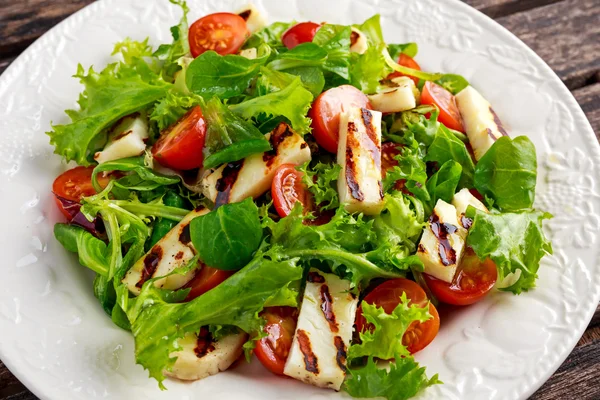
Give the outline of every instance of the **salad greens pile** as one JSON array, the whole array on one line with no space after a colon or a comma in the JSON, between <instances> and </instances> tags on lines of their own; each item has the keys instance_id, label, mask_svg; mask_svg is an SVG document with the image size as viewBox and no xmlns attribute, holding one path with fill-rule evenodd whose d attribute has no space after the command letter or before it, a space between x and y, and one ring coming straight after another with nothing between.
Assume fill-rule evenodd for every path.
<instances>
[{"instance_id":1,"label":"salad greens pile","mask_svg":"<svg viewBox=\"0 0 600 400\"><path fill-rule=\"evenodd\" d=\"M375 217L347 213L341 206L336 185L341 170L331 155L314 153L312 161L298 167L304 184L315 200L317 213L331 213L332 219L321 226L308 223L317 215L303 213L300 204L285 218L274 217L270 196L223 205L192 221L189 232L198 256L171 274L185 274L196 268L199 260L218 269L238 271L223 283L192 301L183 302L190 289L168 290L155 287L156 278L146 281L135 298L121 281L136 261L195 207L214 207L208 199L188 188L180 175L159 170L149 154L96 165L91 180L98 194L83 198L79 212L89 221L102 221L100 232L73 224L55 224L54 235L67 250L78 254L80 264L95 272L94 293L116 325L133 332L137 360L163 387L164 371L172 368L178 339L207 325L215 331L224 327L250 334L247 350L263 335L264 320L258 315L265 306L297 306L307 268L315 267L347 279L357 294L375 280L418 276L424 265L415 254L420 236L438 199L450 202L458 189L475 189L484 196L490 214L469 206L466 216L473 220L466 241L480 259L491 258L497 265L500 283L510 276L510 284L502 289L516 294L534 288L541 257L553 251L541 225L551 215L533 209L537 165L534 144L526 137L501 137L475 165L465 135L440 124L436 107L420 106L415 109L383 116L383 140L397 145L396 165L386 172L382 187L385 197L385 209ZM280 37L294 23L276 22L252 34L242 48L257 48L256 59L207 51L193 60L189 55L187 8L185 1L169 0L180 6L184 14L179 24L171 28L173 42L154 49L146 41L123 40L113 50L121 59L98 72L78 66L76 76L84 86L77 110L67 110L71 123L53 126L48 134L58 156L83 166L95 165L94 154L106 144L111 127L125 116L138 112L148 116L151 144L192 107L200 106L207 126L203 168L209 169L270 150L272 144L263 136L284 120L298 133L310 137L311 121L307 114L315 98L325 90L347 83L370 95L380 89L382 80L395 71L421 79L418 87L431 80L455 94L469 85L462 76L416 71L393 62L402 53L414 58L418 50L416 43L385 44L378 14L356 27L368 37L369 47L363 54L350 52L352 25L323 24L312 41L287 50ZM431 319L428 309L410 305L405 295L391 315L374 305L362 304L363 315L375 329L360 333L360 340L348 349L348 378L343 388L352 396L406 399L439 381L437 375L429 379L401 341L411 323ZM388 368L378 368L374 359L390 360ZM107 172L113 178L106 185L98 179Z\"/></svg>"}]
</instances>

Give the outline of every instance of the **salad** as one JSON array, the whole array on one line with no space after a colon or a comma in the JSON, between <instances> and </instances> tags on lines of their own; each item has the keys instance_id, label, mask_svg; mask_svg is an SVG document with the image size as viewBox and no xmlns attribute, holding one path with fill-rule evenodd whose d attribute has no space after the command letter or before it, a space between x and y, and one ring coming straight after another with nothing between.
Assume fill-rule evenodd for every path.
<instances>
[{"instance_id":1,"label":"salad","mask_svg":"<svg viewBox=\"0 0 600 400\"><path fill-rule=\"evenodd\" d=\"M66 110L71 123L53 126L48 134L58 156L79 165L58 176L51 189L66 222L54 225L55 237L67 250L77 254L81 265L96 272L92 290L112 322L134 335L136 359L165 390L166 377L195 381L228 369L239 357L256 357L268 371L321 387L345 391L355 397L409 398L440 380L420 366L413 355L433 342L440 329L439 302L461 307L478 302L493 290L517 294L534 288L541 258L553 250L541 227L550 214L533 209L538 164L534 144L525 136L511 138L488 101L460 75L424 72L417 61L417 43L385 43L378 14L357 25L304 22L270 23L251 5L238 12L206 15L188 26L186 1L169 0L184 12L181 21L171 28L172 42L154 48L147 42L127 38L115 46L116 61L99 71L78 66L77 75L84 87L77 110Z\"/></svg>"}]
</instances>

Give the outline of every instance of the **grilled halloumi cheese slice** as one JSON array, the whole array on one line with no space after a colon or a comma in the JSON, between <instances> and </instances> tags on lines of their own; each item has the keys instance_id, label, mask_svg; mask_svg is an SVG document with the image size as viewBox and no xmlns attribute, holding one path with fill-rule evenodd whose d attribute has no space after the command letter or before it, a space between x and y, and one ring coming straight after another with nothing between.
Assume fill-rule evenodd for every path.
<instances>
[{"instance_id":1,"label":"grilled halloumi cheese slice","mask_svg":"<svg viewBox=\"0 0 600 400\"><path fill-rule=\"evenodd\" d=\"M478 209L487 213L489 211L485 205L474 196L471 193L468 189L464 188L455 194L452 200L452 204L456 208L458 221L465 229L469 229L472 223L471 219L465 216L466 211L469 206L472 206Z\"/></svg>"},{"instance_id":2,"label":"grilled halloumi cheese slice","mask_svg":"<svg viewBox=\"0 0 600 400\"><path fill-rule=\"evenodd\" d=\"M113 128L108 141L103 150L95 153L94 158L99 164L123 158L139 156L144 153L146 146L146 141L148 138L148 123L146 115L142 113L135 113L124 118Z\"/></svg>"},{"instance_id":3,"label":"grilled halloumi cheese slice","mask_svg":"<svg viewBox=\"0 0 600 400\"><path fill-rule=\"evenodd\" d=\"M256 59L257 57L257 49L255 48L247 48L249 49L244 49L240 51L239 55L248 59Z\"/></svg>"},{"instance_id":4,"label":"grilled halloumi cheese slice","mask_svg":"<svg viewBox=\"0 0 600 400\"><path fill-rule=\"evenodd\" d=\"M351 339L358 300L350 291L350 282L342 279L332 274L327 274L315 269L311 269L308 274L306 286L293 342L284 369L284 374L316 386L339 390L345 378L346 366L346 353Z\"/></svg>"},{"instance_id":5,"label":"grilled halloumi cheese slice","mask_svg":"<svg viewBox=\"0 0 600 400\"><path fill-rule=\"evenodd\" d=\"M368 40L365 34L353 26L351 29L351 43L350 50L355 53L362 54L368 49Z\"/></svg>"},{"instance_id":6,"label":"grilled halloumi cheese slice","mask_svg":"<svg viewBox=\"0 0 600 400\"><path fill-rule=\"evenodd\" d=\"M342 167L338 181L338 192L341 204L345 204L345 209L349 212L362 212L368 215L375 215L380 213L384 205L382 189L381 156L381 112L369 110L364 108L354 107L341 114L340 118L339 137L337 156L337 163Z\"/></svg>"},{"instance_id":7,"label":"grilled halloumi cheese slice","mask_svg":"<svg viewBox=\"0 0 600 400\"><path fill-rule=\"evenodd\" d=\"M420 92L416 87L412 79L403 76L391 79L380 92L369 96L368 97L374 109L383 113L389 113L405 111L416 107L420 99Z\"/></svg>"},{"instance_id":8,"label":"grilled halloumi cheese slice","mask_svg":"<svg viewBox=\"0 0 600 400\"><path fill-rule=\"evenodd\" d=\"M280 165L288 163L299 165L311 160L311 153L308 145L301 136L294 132L288 124L282 123L266 136L271 143L273 149L264 153L254 154L240 161L226 164L209 173L202 179L203 194L216 204L232 203L241 201L248 197L256 198L266 192L270 188L276 170Z\"/></svg>"},{"instance_id":9,"label":"grilled halloumi cheese slice","mask_svg":"<svg viewBox=\"0 0 600 400\"><path fill-rule=\"evenodd\" d=\"M246 22L247 27L250 32L253 33L263 28L267 25L267 19L253 4L249 4L236 12L236 14L243 18Z\"/></svg>"},{"instance_id":10,"label":"grilled halloumi cheese slice","mask_svg":"<svg viewBox=\"0 0 600 400\"><path fill-rule=\"evenodd\" d=\"M424 265L424 272L446 282L452 282L455 273L464 252L467 231L459 222L456 208L452 205L440 199L437 202L429 221L424 229L420 242L418 246L417 255Z\"/></svg>"},{"instance_id":11,"label":"grilled halloumi cheese slice","mask_svg":"<svg viewBox=\"0 0 600 400\"><path fill-rule=\"evenodd\" d=\"M489 149L494 143L498 139L502 136L508 136L500 120L488 101L476 90L472 86L468 86L455 96L459 111L463 120L464 126L475 156L478 161Z\"/></svg>"},{"instance_id":12,"label":"grilled halloumi cheese slice","mask_svg":"<svg viewBox=\"0 0 600 400\"><path fill-rule=\"evenodd\" d=\"M202 207L191 212L152 247L141 259L137 261L124 277L122 281L135 296L139 295L141 288L146 281L153 278L167 275L177 268L184 266L195 256L196 252L191 241L189 225L193 219L199 216L207 214L210 210L206 208ZM181 288L195 276L196 271L194 270L184 275L174 274L156 281L155 286L172 290Z\"/></svg>"},{"instance_id":13,"label":"grilled halloumi cheese slice","mask_svg":"<svg viewBox=\"0 0 600 400\"><path fill-rule=\"evenodd\" d=\"M191 333L185 334L187 335L177 341L181 349L170 354L170 357L178 357L171 371L164 370L164 375L183 380L198 380L218 373L227 369L239 358L243 351L243 344L247 341L248 335L244 333L232 334L224 337L219 340L214 340L207 328L202 327L198 335Z\"/></svg>"}]
</instances>

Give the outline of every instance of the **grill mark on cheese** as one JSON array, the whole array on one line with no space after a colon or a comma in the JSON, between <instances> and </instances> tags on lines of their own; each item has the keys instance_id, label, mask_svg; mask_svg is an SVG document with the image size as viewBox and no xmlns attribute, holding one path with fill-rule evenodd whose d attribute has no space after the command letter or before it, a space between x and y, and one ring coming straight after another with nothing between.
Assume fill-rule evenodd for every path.
<instances>
[{"instance_id":1,"label":"grill mark on cheese","mask_svg":"<svg viewBox=\"0 0 600 400\"><path fill-rule=\"evenodd\" d=\"M356 139L356 125L352 122L348 122L347 133L346 150L345 159L346 157L345 173L347 186L349 187L351 196L355 199L363 202L365 198L358 183L356 173L356 166L354 160L353 148L359 148L360 144Z\"/></svg>"},{"instance_id":2,"label":"grill mark on cheese","mask_svg":"<svg viewBox=\"0 0 600 400\"><path fill-rule=\"evenodd\" d=\"M244 11L238 14L244 21L248 21L249 17L250 19L251 13L252 13L250 9L245 11Z\"/></svg>"},{"instance_id":3,"label":"grill mark on cheese","mask_svg":"<svg viewBox=\"0 0 600 400\"><path fill-rule=\"evenodd\" d=\"M504 128L503 125L498 116L491 106L490 105L489 110L493 117L493 119L495 123L498 128L499 132L504 136L508 136L508 134Z\"/></svg>"},{"instance_id":4,"label":"grill mark on cheese","mask_svg":"<svg viewBox=\"0 0 600 400\"><path fill-rule=\"evenodd\" d=\"M133 133L133 130L128 130L130 131L125 131L121 133L114 137L113 141L117 141L127 136L132 133Z\"/></svg>"},{"instance_id":5,"label":"grill mark on cheese","mask_svg":"<svg viewBox=\"0 0 600 400\"><path fill-rule=\"evenodd\" d=\"M373 161L378 171L381 171L381 147L379 139L375 130L373 126L372 115L370 111L365 108L361 108L361 117L365 126L368 139L371 140L364 140L362 144L370 153Z\"/></svg>"},{"instance_id":6,"label":"grill mark on cheese","mask_svg":"<svg viewBox=\"0 0 600 400\"><path fill-rule=\"evenodd\" d=\"M203 326L200 330L197 337L196 346L194 349L194 351L197 357L200 358L215 350L214 339L211 333L207 327Z\"/></svg>"},{"instance_id":7,"label":"grill mark on cheese","mask_svg":"<svg viewBox=\"0 0 600 400\"><path fill-rule=\"evenodd\" d=\"M179 241L183 244L187 246L191 243L190 227L188 223L181 228L179 237Z\"/></svg>"},{"instance_id":8,"label":"grill mark on cheese","mask_svg":"<svg viewBox=\"0 0 600 400\"><path fill-rule=\"evenodd\" d=\"M337 352L336 353L336 361L341 370L345 373L346 371L346 363L347 359L346 346L343 340L340 336L335 336L334 339L334 344L336 348Z\"/></svg>"},{"instance_id":9,"label":"grill mark on cheese","mask_svg":"<svg viewBox=\"0 0 600 400\"><path fill-rule=\"evenodd\" d=\"M263 160L266 164L267 167L269 167L273 164L275 159L279 154L279 150L282 143L289 137L293 136L294 133L286 122L281 122L275 129L272 133L269 140L273 149L267 151L263 153Z\"/></svg>"},{"instance_id":10,"label":"grill mark on cheese","mask_svg":"<svg viewBox=\"0 0 600 400\"><path fill-rule=\"evenodd\" d=\"M467 217L463 214L461 215L461 219L460 221L462 225L465 229L469 229L472 225L473 221L471 218Z\"/></svg>"},{"instance_id":11,"label":"grill mark on cheese","mask_svg":"<svg viewBox=\"0 0 600 400\"><path fill-rule=\"evenodd\" d=\"M311 345L310 339L306 331L298 329L296 333L300 350L302 353L304 358L305 368L306 370L315 374L319 374L318 359L312 350Z\"/></svg>"},{"instance_id":12,"label":"grill mark on cheese","mask_svg":"<svg viewBox=\"0 0 600 400\"><path fill-rule=\"evenodd\" d=\"M312 271L308 273L307 280L307 281L311 283L323 283L325 282L325 278L317 272Z\"/></svg>"},{"instance_id":13,"label":"grill mark on cheese","mask_svg":"<svg viewBox=\"0 0 600 400\"><path fill-rule=\"evenodd\" d=\"M418 246L418 251L422 253L427 253L427 251L423 244L420 243Z\"/></svg>"},{"instance_id":14,"label":"grill mark on cheese","mask_svg":"<svg viewBox=\"0 0 600 400\"><path fill-rule=\"evenodd\" d=\"M174 257L176 260L180 260L182 259L184 255L183 251L179 251Z\"/></svg>"},{"instance_id":15,"label":"grill mark on cheese","mask_svg":"<svg viewBox=\"0 0 600 400\"><path fill-rule=\"evenodd\" d=\"M351 31L350 44L351 47L355 45L358 40L360 35L355 31Z\"/></svg>"},{"instance_id":16,"label":"grill mark on cheese","mask_svg":"<svg viewBox=\"0 0 600 400\"><path fill-rule=\"evenodd\" d=\"M215 186L217 193L215 201L215 208L228 203L230 196L230 192L233 187L237 181L238 176L240 171L244 164L244 160L240 160L240 161L228 163L224 168L221 175L221 178L218 179Z\"/></svg>"},{"instance_id":17,"label":"grill mark on cheese","mask_svg":"<svg viewBox=\"0 0 600 400\"><path fill-rule=\"evenodd\" d=\"M448 235L455 233L458 228L451 224L439 222L439 217L434 211L429 220L432 232L439 242L438 251L442 264L446 266L456 264L456 252L452 247L448 239Z\"/></svg>"},{"instance_id":18,"label":"grill mark on cheese","mask_svg":"<svg viewBox=\"0 0 600 400\"><path fill-rule=\"evenodd\" d=\"M324 316L327 321L332 332L337 333L339 329L336 319L335 313L333 311L333 299L329 290L328 285L324 284L320 286L320 297L321 305L320 307L322 311Z\"/></svg>"},{"instance_id":19,"label":"grill mark on cheese","mask_svg":"<svg viewBox=\"0 0 600 400\"><path fill-rule=\"evenodd\" d=\"M144 257L143 264L144 266L141 272L141 276L140 280L136 284L136 288L141 288L145 282L153 276L157 268L159 263L163 256L163 250L161 246L155 245L148 254Z\"/></svg>"}]
</instances>

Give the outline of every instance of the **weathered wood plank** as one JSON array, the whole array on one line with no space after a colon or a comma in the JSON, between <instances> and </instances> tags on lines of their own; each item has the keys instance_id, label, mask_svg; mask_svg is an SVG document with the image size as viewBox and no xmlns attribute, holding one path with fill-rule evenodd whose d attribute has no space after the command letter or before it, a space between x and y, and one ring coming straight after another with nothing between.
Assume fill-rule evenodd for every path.
<instances>
[{"instance_id":1,"label":"weathered wood plank","mask_svg":"<svg viewBox=\"0 0 600 400\"><path fill-rule=\"evenodd\" d=\"M37 398L27 390L25 386L20 383L12 374L0 360L0 399L7 400L33 400Z\"/></svg>"},{"instance_id":2,"label":"weathered wood plank","mask_svg":"<svg viewBox=\"0 0 600 400\"><path fill-rule=\"evenodd\" d=\"M11 57L0 59L0 74L2 74L8 67L16 57L16 56L12 57Z\"/></svg>"},{"instance_id":3,"label":"weathered wood plank","mask_svg":"<svg viewBox=\"0 0 600 400\"><path fill-rule=\"evenodd\" d=\"M600 70L600 0L566 0L561 2L498 19L497 21L519 37L546 61L560 77L571 90L594 82L596 75Z\"/></svg>"},{"instance_id":4,"label":"weathered wood plank","mask_svg":"<svg viewBox=\"0 0 600 400\"><path fill-rule=\"evenodd\" d=\"M594 130L598 139L600 140L600 83L596 83L573 91L575 97L584 111Z\"/></svg>"},{"instance_id":5,"label":"weathered wood plank","mask_svg":"<svg viewBox=\"0 0 600 400\"><path fill-rule=\"evenodd\" d=\"M578 342L577 347L587 345L596 342L600 343L600 305L599 305L593 317L584 334Z\"/></svg>"},{"instance_id":6,"label":"weathered wood plank","mask_svg":"<svg viewBox=\"0 0 600 400\"><path fill-rule=\"evenodd\" d=\"M28 0L26 1L0 1L0 42L0 55L7 56L21 51L49 29L71 14L95 0L63 0L59 1L45 0Z\"/></svg>"},{"instance_id":7,"label":"weathered wood plank","mask_svg":"<svg viewBox=\"0 0 600 400\"><path fill-rule=\"evenodd\" d=\"M463 1L487 15L493 18L496 18L539 7L557 2L562 0L463 0Z\"/></svg>"}]
</instances>

